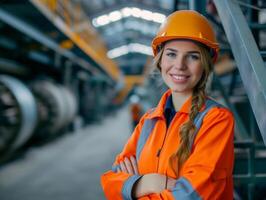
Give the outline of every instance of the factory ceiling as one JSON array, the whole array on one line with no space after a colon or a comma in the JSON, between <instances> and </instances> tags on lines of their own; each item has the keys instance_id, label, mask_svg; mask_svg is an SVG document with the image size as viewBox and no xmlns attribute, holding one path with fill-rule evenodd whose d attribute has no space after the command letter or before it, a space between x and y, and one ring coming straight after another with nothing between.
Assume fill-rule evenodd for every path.
<instances>
[{"instance_id":1,"label":"factory ceiling","mask_svg":"<svg viewBox=\"0 0 266 200\"><path fill-rule=\"evenodd\" d=\"M80 2L92 24L99 32L102 36L108 48L108 56L116 61L125 74L141 74L148 57L152 56L152 52L150 46L152 39L155 35L157 30L162 22L168 14L177 9L188 9L188 1L164 0L133 0L129 1L123 0L81 0Z\"/></svg>"}]
</instances>

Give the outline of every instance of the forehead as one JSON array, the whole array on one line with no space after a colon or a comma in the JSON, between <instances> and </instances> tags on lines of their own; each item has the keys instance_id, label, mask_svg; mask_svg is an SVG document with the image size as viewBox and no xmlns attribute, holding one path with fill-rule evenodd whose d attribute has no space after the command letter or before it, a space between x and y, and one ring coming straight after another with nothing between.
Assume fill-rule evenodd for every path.
<instances>
[{"instance_id":1,"label":"forehead","mask_svg":"<svg viewBox=\"0 0 266 200\"><path fill-rule=\"evenodd\" d=\"M194 42L189 40L170 40L172 41L168 41L165 45L165 49L169 48L181 51L200 51L200 49L198 45Z\"/></svg>"}]
</instances>

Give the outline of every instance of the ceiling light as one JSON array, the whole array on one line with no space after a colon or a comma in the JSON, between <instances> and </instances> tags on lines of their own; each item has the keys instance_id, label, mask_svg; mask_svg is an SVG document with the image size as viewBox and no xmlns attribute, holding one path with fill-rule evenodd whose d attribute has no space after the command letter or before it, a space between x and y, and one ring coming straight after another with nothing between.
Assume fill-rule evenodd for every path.
<instances>
[{"instance_id":1,"label":"ceiling light","mask_svg":"<svg viewBox=\"0 0 266 200\"><path fill-rule=\"evenodd\" d=\"M92 23L94 27L98 27L99 26L97 22L97 18L94 18L92 21Z\"/></svg>"},{"instance_id":2,"label":"ceiling light","mask_svg":"<svg viewBox=\"0 0 266 200\"><path fill-rule=\"evenodd\" d=\"M98 17L96 21L96 23L100 26L106 25L106 24L110 23L110 20L108 16L107 15L103 15L99 17Z\"/></svg>"},{"instance_id":3,"label":"ceiling light","mask_svg":"<svg viewBox=\"0 0 266 200\"><path fill-rule=\"evenodd\" d=\"M129 53L128 46L126 45L124 45L113 49L109 51L108 50L107 56L112 59L113 58L115 58Z\"/></svg>"},{"instance_id":4,"label":"ceiling light","mask_svg":"<svg viewBox=\"0 0 266 200\"><path fill-rule=\"evenodd\" d=\"M152 21L153 15L154 14L150 11L146 10L142 10L141 13L141 18L146 19L144 20Z\"/></svg>"},{"instance_id":5,"label":"ceiling light","mask_svg":"<svg viewBox=\"0 0 266 200\"><path fill-rule=\"evenodd\" d=\"M139 53L149 55L153 55L152 52L151 47L149 46L137 43L132 43L130 44L121 46L113 49L109 51L108 50L107 56L112 59L120 56L125 55L129 53Z\"/></svg>"},{"instance_id":6,"label":"ceiling light","mask_svg":"<svg viewBox=\"0 0 266 200\"><path fill-rule=\"evenodd\" d=\"M114 11L110 13L109 16L109 20L113 22L116 21L120 20L122 17L122 15L120 11Z\"/></svg>"},{"instance_id":7,"label":"ceiling light","mask_svg":"<svg viewBox=\"0 0 266 200\"><path fill-rule=\"evenodd\" d=\"M141 15L141 9L135 7L131 9L132 13L132 16L139 18Z\"/></svg>"},{"instance_id":8,"label":"ceiling light","mask_svg":"<svg viewBox=\"0 0 266 200\"><path fill-rule=\"evenodd\" d=\"M141 18L148 21L153 21L157 23L161 23L165 20L166 16L163 14L156 12L152 12L148 10L141 9L134 7L126 7L120 10L116 10L108 14L103 15L93 19L92 22L92 24L96 27L103 26L108 24L122 19L122 18L126 18L132 16L136 18Z\"/></svg>"},{"instance_id":9,"label":"ceiling light","mask_svg":"<svg viewBox=\"0 0 266 200\"><path fill-rule=\"evenodd\" d=\"M131 16L131 8L127 7L126 7L122 9L121 8L121 12L123 17L127 17Z\"/></svg>"},{"instance_id":10,"label":"ceiling light","mask_svg":"<svg viewBox=\"0 0 266 200\"><path fill-rule=\"evenodd\" d=\"M152 18L154 22L161 23L163 23L166 17L166 16L160 13L153 13L153 18Z\"/></svg>"}]
</instances>

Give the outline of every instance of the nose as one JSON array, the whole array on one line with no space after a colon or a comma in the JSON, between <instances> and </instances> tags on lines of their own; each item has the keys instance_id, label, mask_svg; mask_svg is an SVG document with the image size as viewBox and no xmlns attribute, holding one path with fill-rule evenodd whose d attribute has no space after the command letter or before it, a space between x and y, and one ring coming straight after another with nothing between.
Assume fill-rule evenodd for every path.
<instances>
[{"instance_id":1,"label":"nose","mask_svg":"<svg viewBox=\"0 0 266 200\"><path fill-rule=\"evenodd\" d=\"M185 56L183 55L178 55L175 61L174 66L176 69L181 70L185 70L187 67L185 60Z\"/></svg>"}]
</instances>

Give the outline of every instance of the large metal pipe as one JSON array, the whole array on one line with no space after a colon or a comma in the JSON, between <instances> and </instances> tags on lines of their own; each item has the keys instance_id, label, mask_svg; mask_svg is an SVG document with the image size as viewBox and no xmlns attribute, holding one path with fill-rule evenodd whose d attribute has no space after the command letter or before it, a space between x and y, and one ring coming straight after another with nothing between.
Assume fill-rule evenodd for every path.
<instances>
[{"instance_id":1,"label":"large metal pipe","mask_svg":"<svg viewBox=\"0 0 266 200\"><path fill-rule=\"evenodd\" d=\"M58 87L55 86L55 84L49 81L37 81L39 82L35 82L32 86L32 90L38 102L38 108L39 120L38 125L36 129L36 135L35 136L43 138L49 138L52 136L57 134L58 130L63 126L66 112L65 111L66 107L65 106L64 100L60 91Z\"/></svg>"},{"instance_id":2,"label":"large metal pipe","mask_svg":"<svg viewBox=\"0 0 266 200\"><path fill-rule=\"evenodd\" d=\"M0 102L3 107L0 114L2 119L7 119L3 122L1 119L0 125L0 129L3 131L0 133L0 137L2 145L2 149L0 151L4 152L8 151L12 151L18 148L26 142L31 136L36 125L37 121L37 108L36 103L34 97L29 89L22 82L15 78L10 76L2 75L0 77L0 87L1 85L0 94Z\"/></svg>"},{"instance_id":3,"label":"large metal pipe","mask_svg":"<svg viewBox=\"0 0 266 200\"><path fill-rule=\"evenodd\" d=\"M59 86L60 92L62 93L62 97L64 101L66 109L65 110L66 112L64 122L64 126L66 126L73 120L77 113L78 103L77 105L77 100L72 92L67 88L63 86Z\"/></svg>"},{"instance_id":4,"label":"large metal pipe","mask_svg":"<svg viewBox=\"0 0 266 200\"><path fill-rule=\"evenodd\" d=\"M43 139L50 138L59 134L60 130L67 126L74 118L77 112L77 100L72 92L67 88L63 86L53 82L46 80L40 80L42 81L37 81L32 84L32 89L35 96L38 102L38 107L39 121L38 125L36 129L36 137Z\"/></svg>"}]
</instances>

